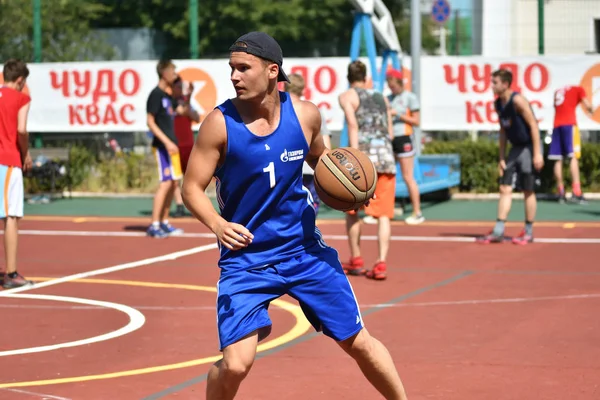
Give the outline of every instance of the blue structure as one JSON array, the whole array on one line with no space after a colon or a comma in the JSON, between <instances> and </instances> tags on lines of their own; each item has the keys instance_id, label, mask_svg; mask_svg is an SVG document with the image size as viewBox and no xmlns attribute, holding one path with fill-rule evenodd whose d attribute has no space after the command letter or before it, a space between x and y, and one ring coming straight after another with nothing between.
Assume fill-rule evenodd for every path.
<instances>
[{"instance_id":1,"label":"blue structure","mask_svg":"<svg viewBox=\"0 0 600 400\"><path fill-rule=\"evenodd\" d=\"M351 39L350 54L350 60L354 61L359 58L363 40L365 44L374 88L382 93L386 80L386 73L390 64L394 69L402 70L400 55L400 47L392 20L391 15L381 0L375 0L370 2L351 0L356 7L358 11L355 15ZM414 166L414 175L421 194L444 190L460 184L460 157L457 153L448 155L416 155ZM408 191L403 179L397 179L396 198L408 198ZM385 46L382 56L382 65L378 69L377 64L376 32L378 38ZM340 146L345 147L349 145L347 127L345 122L340 139ZM400 167L397 163L397 171L399 178L401 175Z\"/></svg>"}]
</instances>

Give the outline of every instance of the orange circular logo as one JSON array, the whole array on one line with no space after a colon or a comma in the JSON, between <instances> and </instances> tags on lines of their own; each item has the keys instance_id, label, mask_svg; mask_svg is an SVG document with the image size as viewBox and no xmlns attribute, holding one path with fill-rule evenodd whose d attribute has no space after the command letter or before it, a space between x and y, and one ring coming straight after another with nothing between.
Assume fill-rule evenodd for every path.
<instances>
[{"instance_id":1,"label":"orange circular logo","mask_svg":"<svg viewBox=\"0 0 600 400\"><path fill-rule=\"evenodd\" d=\"M27 84L25 84L25 85L22 92L28 95L30 95L30 93ZM4 82L3 74L0 74L0 84L1 86Z\"/></svg>"},{"instance_id":2,"label":"orange circular logo","mask_svg":"<svg viewBox=\"0 0 600 400\"><path fill-rule=\"evenodd\" d=\"M586 92L587 96L591 99L593 110L591 117L594 121L600 123L600 105L593 99L596 97L600 97L600 64L596 64L589 68L586 72L581 79L580 86L582 86ZM581 105L582 108L585 112L585 108Z\"/></svg>"},{"instance_id":3,"label":"orange circular logo","mask_svg":"<svg viewBox=\"0 0 600 400\"><path fill-rule=\"evenodd\" d=\"M198 68L186 68L178 72L178 75L181 76L182 80L193 83L194 89L192 95L194 100L199 108L198 111L200 115L200 121L203 121L207 114L216 106L217 98L217 89L214 82L208 73Z\"/></svg>"}]
</instances>

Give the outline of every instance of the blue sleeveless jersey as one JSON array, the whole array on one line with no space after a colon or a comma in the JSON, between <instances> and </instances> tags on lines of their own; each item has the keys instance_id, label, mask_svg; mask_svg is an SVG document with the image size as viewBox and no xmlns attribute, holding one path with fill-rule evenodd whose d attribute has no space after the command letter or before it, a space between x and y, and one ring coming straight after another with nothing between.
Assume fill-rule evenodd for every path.
<instances>
[{"instance_id":1,"label":"blue sleeveless jersey","mask_svg":"<svg viewBox=\"0 0 600 400\"><path fill-rule=\"evenodd\" d=\"M280 91L281 110L279 127L268 136L257 136L248 130L232 102L228 100L218 106L225 118L227 133L227 146L224 164L215 171L217 198L221 214L225 220L243 225L254 235L254 240L248 247L234 252L221 245L219 266L225 270L256 268L293 257L305 250L316 246L325 247L315 223L316 217L310 193L302 184L302 167L309 148L288 94Z\"/></svg>"}]
</instances>

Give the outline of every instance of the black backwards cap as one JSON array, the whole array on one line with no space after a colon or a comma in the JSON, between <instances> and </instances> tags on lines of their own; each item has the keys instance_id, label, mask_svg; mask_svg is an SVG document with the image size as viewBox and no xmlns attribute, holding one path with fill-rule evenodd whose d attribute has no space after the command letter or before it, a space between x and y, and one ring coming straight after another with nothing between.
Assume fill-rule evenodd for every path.
<instances>
[{"instance_id":1,"label":"black backwards cap","mask_svg":"<svg viewBox=\"0 0 600 400\"><path fill-rule=\"evenodd\" d=\"M289 82L289 78L282 69L283 59L283 55L282 50L276 40L269 35L263 32L250 32L243 35L236 40L235 44L229 48L230 52L244 52L275 63L279 66L279 73L277 79L278 82L282 81ZM245 46L235 45L242 42Z\"/></svg>"}]
</instances>

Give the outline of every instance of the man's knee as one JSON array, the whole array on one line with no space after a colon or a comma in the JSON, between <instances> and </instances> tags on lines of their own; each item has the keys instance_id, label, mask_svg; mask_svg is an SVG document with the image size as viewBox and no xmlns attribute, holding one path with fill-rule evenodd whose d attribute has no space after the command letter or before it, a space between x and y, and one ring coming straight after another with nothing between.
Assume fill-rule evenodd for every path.
<instances>
[{"instance_id":1,"label":"man's knee","mask_svg":"<svg viewBox=\"0 0 600 400\"><path fill-rule=\"evenodd\" d=\"M374 338L363 328L362 330L352 337L338 343L343 350L349 355L355 359L365 357L373 351L374 345Z\"/></svg>"},{"instance_id":2,"label":"man's knee","mask_svg":"<svg viewBox=\"0 0 600 400\"><path fill-rule=\"evenodd\" d=\"M502 184L501 186L500 184L500 194L503 195L511 195L512 193L512 186L508 185L506 185Z\"/></svg>"},{"instance_id":3,"label":"man's knee","mask_svg":"<svg viewBox=\"0 0 600 400\"><path fill-rule=\"evenodd\" d=\"M219 367L222 373L223 378L229 381L242 381L248 374L253 364L254 359L247 357L241 357L238 355L233 356L229 356L222 359Z\"/></svg>"},{"instance_id":4,"label":"man's knee","mask_svg":"<svg viewBox=\"0 0 600 400\"><path fill-rule=\"evenodd\" d=\"M531 190L524 190L523 192L523 196L526 198L528 198L532 196L535 196L535 192Z\"/></svg>"}]
</instances>

